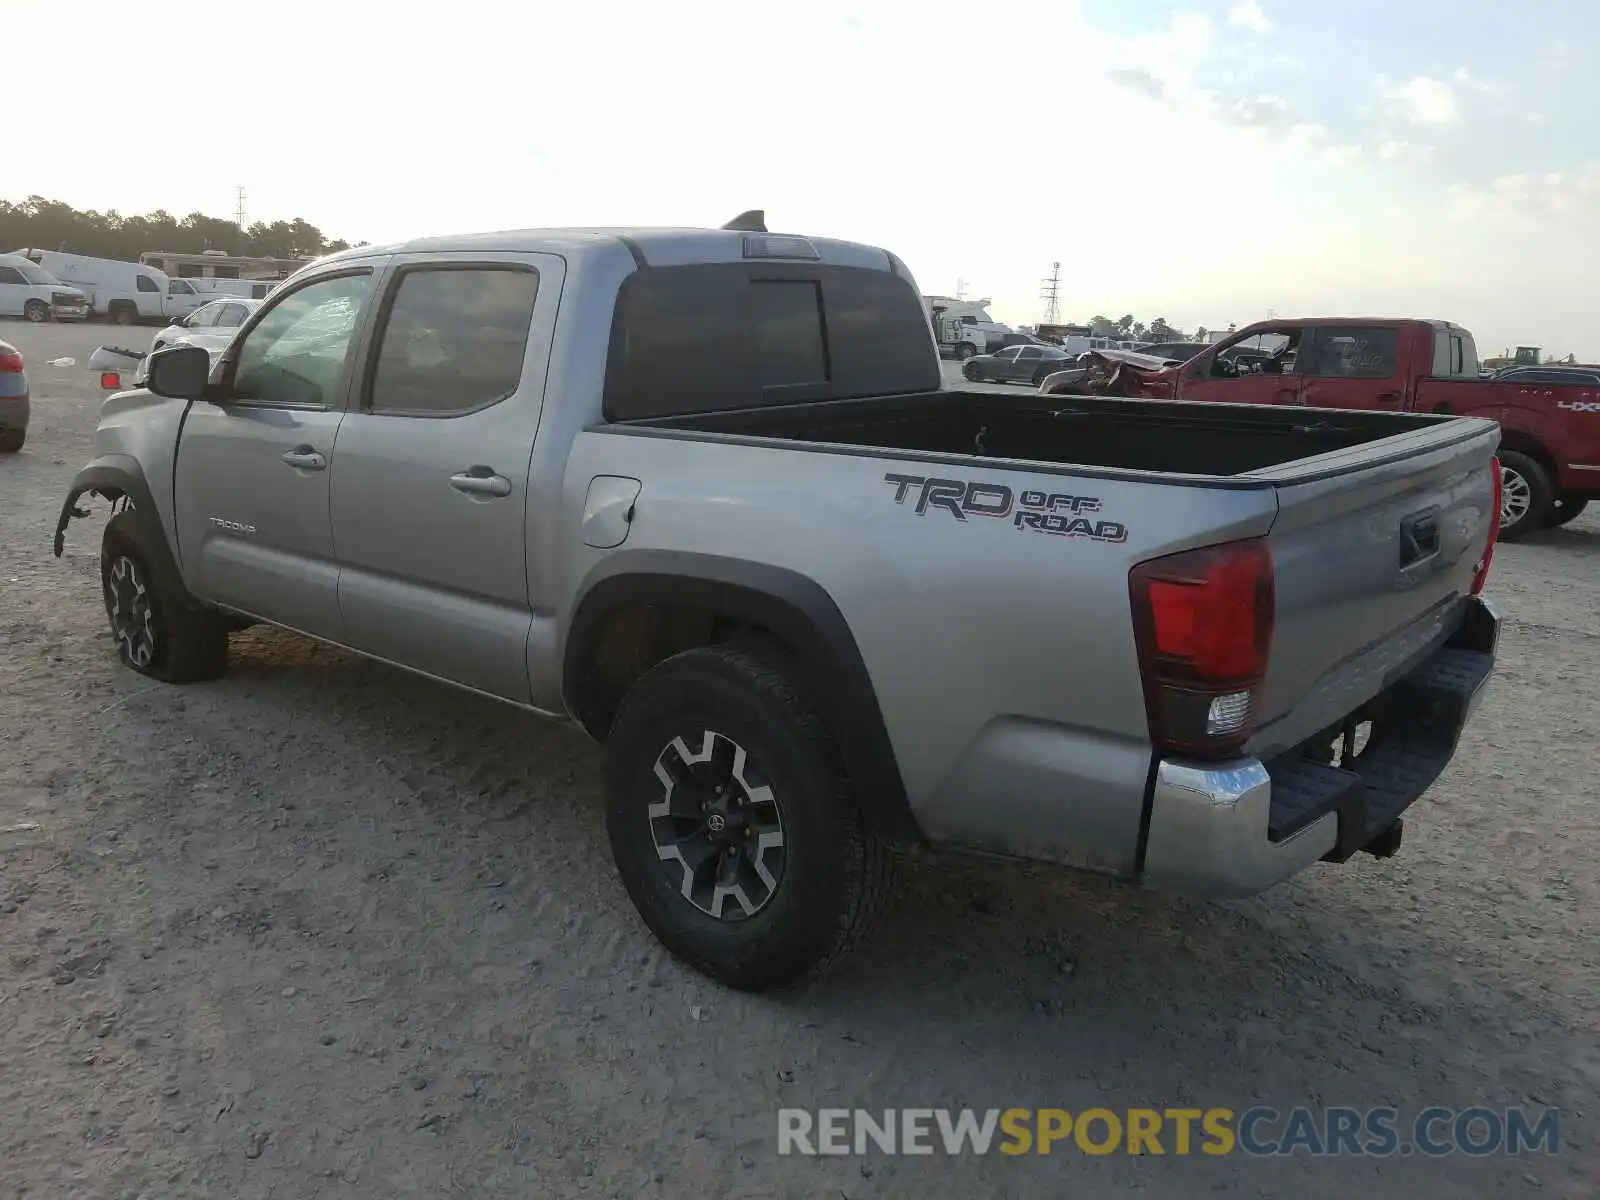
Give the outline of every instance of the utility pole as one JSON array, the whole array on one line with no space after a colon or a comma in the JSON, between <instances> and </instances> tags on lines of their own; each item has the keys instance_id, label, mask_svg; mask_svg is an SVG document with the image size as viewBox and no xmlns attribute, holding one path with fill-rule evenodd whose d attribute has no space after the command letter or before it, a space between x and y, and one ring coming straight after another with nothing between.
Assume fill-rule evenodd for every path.
<instances>
[{"instance_id":1,"label":"utility pole","mask_svg":"<svg viewBox=\"0 0 1600 1200\"><path fill-rule=\"evenodd\" d=\"M956 294L955 299L960 300L965 299L968 282L964 277L958 277L956 284Z\"/></svg>"},{"instance_id":2,"label":"utility pole","mask_svg":"<svg viewBox=\"0 0 1600 1200\"><path fill-rule=\"evenodd\" d=\"M245 229L246 211L245 203L246 199L246 192L243 185L238 185L236 189L237 213L237 223L242 233Z\"/></svg>"},{"instance_id":3,"label":"utility pole","mask_svg":"<svg viewBox=\"0 0 1600 1200\"><path fill-rule=\"evenodd\" d=\"M1060 262L1052 262L1052 275L1042 281L1041 298L1046 301L1043 324L1052 325L1057 323L1059 318L1059 308L1058 303Z\"/></svg>"}]
</instances>

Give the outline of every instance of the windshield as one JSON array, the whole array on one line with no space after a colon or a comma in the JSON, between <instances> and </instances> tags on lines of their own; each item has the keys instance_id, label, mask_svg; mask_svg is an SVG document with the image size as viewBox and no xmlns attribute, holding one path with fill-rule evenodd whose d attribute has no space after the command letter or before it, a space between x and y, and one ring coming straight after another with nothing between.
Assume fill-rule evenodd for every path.
<instances>
[{"instance_id":1,"label":"windshield","mask_svg":"<svg viewBox=\"0 0 1600 1200\"><path fill-rule=\"evenodd\" d=\"M58 279L38 265L26 259L22 259L15 264L16 268L29 283L47 286L62 286Z\"/></svg>"}]
</instances>

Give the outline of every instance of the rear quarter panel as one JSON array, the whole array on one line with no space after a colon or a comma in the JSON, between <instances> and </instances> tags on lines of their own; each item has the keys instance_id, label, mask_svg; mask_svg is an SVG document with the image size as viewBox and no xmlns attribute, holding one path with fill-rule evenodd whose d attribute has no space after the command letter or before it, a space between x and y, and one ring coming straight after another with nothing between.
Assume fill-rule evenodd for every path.
<instances>
[{"instance_id":1,"label":"rear quarter panel","mask_svg":"<svg viewBox=\"0 0 1600 1200\"><path fill-rule=\"evenodd\" d=\"M782 445L591 431L575 440L566 477L558 585L562 637L588 578L606 559L642 550L688 551L787 568L818 582L842 610L871 676L913 811L931 841L1002 853L1016 853L1123 874L1134 867L1151 751L1131 625L1128 572L1136 561L1193 545L1264 533L1276 509L1272 490L1234 491L1158 480L1136 482L1008 468L991 459L938 464L868 452L822 453ZM600 473L642 480L633 526L624 545L610 551L584 547L578 526L589 481ZM1016 513L1052 504L1067 525L1077 508L1079 537L1019 527ZM925 502L921 479L953 480L971 507L994 509L990 516Z\"/></svg>"},{"instance_id":2,"label":"rear quarter panel","mask_svg":"<svg viewBox=\"0 0 1600 1200\"><path fill-rule=\"evenodd\" d=\"M1526 438L1544 450L1554 468L1557 491L1600 493L1600 389L1590 385L1565 385L1486 380L1480 381L1426 379L1419 386L1417 410L1436 413L1442 411L1494 420L1501 425L1508 448L1520 448L1518 438Z\"/></svg>"}]
</instances>

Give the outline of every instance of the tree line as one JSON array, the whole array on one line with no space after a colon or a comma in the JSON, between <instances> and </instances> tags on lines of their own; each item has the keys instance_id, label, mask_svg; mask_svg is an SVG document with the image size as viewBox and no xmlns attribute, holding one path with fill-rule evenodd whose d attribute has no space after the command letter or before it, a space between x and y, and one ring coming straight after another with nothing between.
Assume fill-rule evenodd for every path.
<instances>
[{"instance_id":1,"label":"tree line","mask_svg":"<svg viewBox=\"0 0 1600 1200\"><path fill-rule=\"evenodd\" d=\"M243 229L236 222L194 212L181 219L162 209L147 215L125 216L115 211L78 210L65 203L35 195L15 204L0 198L0 254L24 247L68 252L135 262L143 251L155 250L194 253L216 249L232 255L290 258L317 256L351 247L344 239L329 240L320 229L298 216L288 221L256 222Z\"/></svg>"},{"instance_id":2,"label":"tree line","mask_svg":"<svg viewBox=\"0 0 1600 1200\"><path fill-rule=\"evenodd\" d=\"M1138 320L1131 314L1126 314L1114 321L1103 315L1096 314L1088 323L1092 336L1126 341L1133 340L1154 343L1179 342L1190 340L1203 343L1211 332L1204 326L1198 327L1190 339L1182 331L1170 325L1164 317L1158 317L1147 324ZM1237 327L1229 325L1229 333Z\"/></svg>"}]
</instances>

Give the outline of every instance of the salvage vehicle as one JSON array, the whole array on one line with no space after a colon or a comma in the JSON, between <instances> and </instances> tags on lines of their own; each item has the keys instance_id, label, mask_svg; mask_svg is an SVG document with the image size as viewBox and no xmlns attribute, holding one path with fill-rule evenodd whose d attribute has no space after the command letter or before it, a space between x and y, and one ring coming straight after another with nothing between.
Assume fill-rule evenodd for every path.
<instances>
[{"instance_id":1,"label":"salvage vehicle","mask_svg":"<svg viewBox=\"0 0 1600 1200\"><path fill-rule=\"evenodd\" d=\"M34 323L81 320L88 315L88 299L79 289L65 285L30 260L17 255L0 254L0 316L17 316Z\"/></svg>"},{"instance_id":2,"label":"salvage vehicle","mask_svg":"<svg viewBox=\"0 0 1600 1200\"><path fill-rule=\"evenodd\" d=\"M24 447L31 412L29 386L22 355L15 347L0 340L0 453L15 453Z\"/></svg>"},{"instance_id":3,"label":"salvage vehicle","mask_svg":"<svg viewBox=\"0 0 1600 1200\"><path fill-rule=\"evenodd\" d=\"M237 626L267 622L579 727L604 745L605 823L620 880L645 923L673 954L735 988L777 988L822 970L861 938L904 854L955 849L1084 868L1148 886L1217 897L1253 895L1319 862L1397 852L1405 813L1447 765L1493 666L1500 620L1481 594L1494 550L1497 429L1492 421L1403 413L1348 413L943 390L935 339L902 260L869 245L770 233L757 213L719 229L543 230L447 237L339 252L303 269L276 289L218 359L181 344L150 356L147 388L113 394L60 513L54 551L89 494L114 502L101 539L101 584L117 655L133 671L174 684L222 675Z\"/></svg>"},{"instance_id":4,"label":"salvage vehicle","mask_svg":"<svg viewBox=\"0 0 1600 1200\"><path fill-rule=\"evenodd\" d=\"M164 322L186 315L200 306L209 297L202 297L188 280L171 278L158 269L131 262L28 247L14 252L83 294L88 315L105 318L123 326L152 321Z\"/></svg>"},{"instance_id":5,"label":"salvage vehicle","mask_svg":"<svg viewBox=\"0 0 1600 1200\"><path fill-rule=\"evenodd\" d=\"M1101 369L1085 389L1094 394L1238 404L1275 404L1354 411L1410 412L1476 416L1496 421L1501 429L1502 510L1499 537L1507 542L1573 520L1600 491L1600 388L1579 372L1568 381L1550 376L1482 379L1473 336L1461 326L1442 321L1369 318L1319 318L1264 322L1242 329L1187 363L1154 365L1112 352L1100 353ZM1277 345L1249 371L1232 358L1246 341Z\"/></svg>"}]
</instances>

